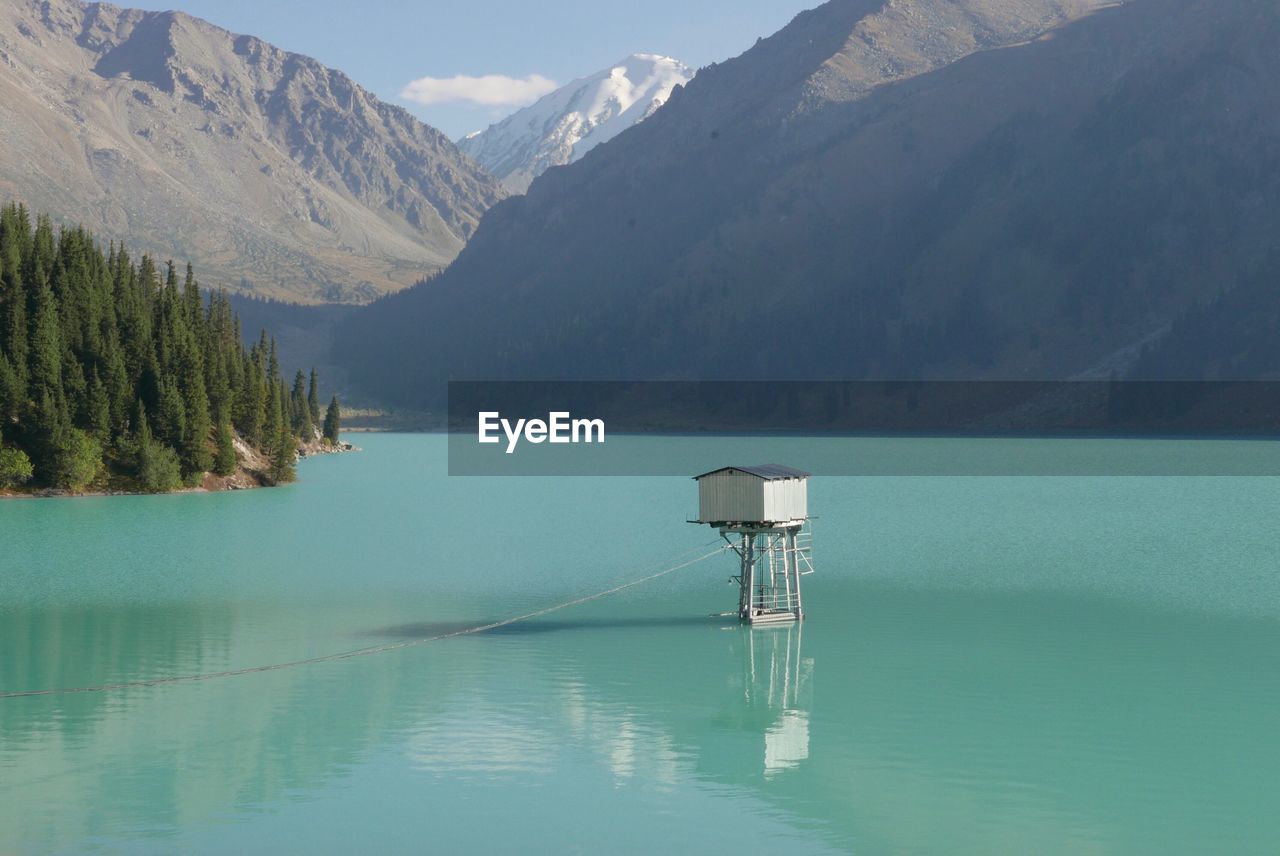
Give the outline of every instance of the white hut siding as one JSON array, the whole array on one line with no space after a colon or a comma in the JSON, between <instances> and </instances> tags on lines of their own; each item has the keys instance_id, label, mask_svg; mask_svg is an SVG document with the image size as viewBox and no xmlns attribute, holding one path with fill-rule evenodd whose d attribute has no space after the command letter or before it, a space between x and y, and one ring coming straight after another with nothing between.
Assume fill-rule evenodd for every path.
<instances>
[{"instance_id":1,"label":"white hut siding","mask_svg":"<svg viewBox=\"0 0 1280 856\"><path fill-rule=\"evenodd\" d=\"M763 520L770 521L779 521L803 519L807 517L807 487L804 479L788 478L763 482L764 487Z\"/></svg>"},{"instance_id":2,"label":"white hut siding","mask_svg":"<svg viewBox=\"0 0 1280 856\"><path fill-rule=\"evenodd\" d=\"M807 518L807 480L803 478L777 478L767 479L751 473L730 469L705 475L699 478L699 520L708 523L731 522L777 522Z\"/></svg>"}]
</instances>

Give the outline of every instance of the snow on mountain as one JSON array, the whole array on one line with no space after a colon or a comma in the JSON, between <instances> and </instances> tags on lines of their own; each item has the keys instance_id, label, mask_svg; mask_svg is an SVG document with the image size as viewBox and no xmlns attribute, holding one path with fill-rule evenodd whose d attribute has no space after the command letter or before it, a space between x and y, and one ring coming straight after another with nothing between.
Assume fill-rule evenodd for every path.
<instances>
[{"instance_id":1,"label":"snow on mountain","mask_svg":"<svg viewBox=\"0 0 1280 856\"><path fill-rule=\"evenodd\" d=\"M570 83L485 130L470 134L457 142L459 147L501 180L513 192L524 192L535 178L549 167L574 162L591 149L648 117L667 100L675 85L688 83L694 72L676 59L650 54L635 54L602 71Z\"/></svg>"}]
</instances>

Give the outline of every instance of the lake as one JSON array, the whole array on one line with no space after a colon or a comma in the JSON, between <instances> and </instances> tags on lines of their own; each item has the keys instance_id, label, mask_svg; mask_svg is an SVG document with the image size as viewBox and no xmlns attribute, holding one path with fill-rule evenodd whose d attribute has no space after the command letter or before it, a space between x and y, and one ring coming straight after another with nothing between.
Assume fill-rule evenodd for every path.
<instances>
[{"instance_id":1,"label":"lake","mask_svg":"<svg viewBox=\"0 0 1280 856\"><path fill-rule=\"evenodd\" d=\"M1277 852L1280 842L1280 525L1280 478L815 477L811 487L817 573L806 578L804 626L753 630L708 615L735 608L734 557L721 555L613 596L501 629L344 660L196 682L0 700L0 852L656 852L1133 853ZM715 542L714 532L684 523L697 506L693 481L678 477L446 478L445 438L431 435L358 435L363 452L303 461L296 486L235 493L0 502L0 692L117 683L245 668L418 639L539 609L663 569ZM656 455L669 443L716 444L715 438L652 438Z\"/></svg>"}]
</instances>

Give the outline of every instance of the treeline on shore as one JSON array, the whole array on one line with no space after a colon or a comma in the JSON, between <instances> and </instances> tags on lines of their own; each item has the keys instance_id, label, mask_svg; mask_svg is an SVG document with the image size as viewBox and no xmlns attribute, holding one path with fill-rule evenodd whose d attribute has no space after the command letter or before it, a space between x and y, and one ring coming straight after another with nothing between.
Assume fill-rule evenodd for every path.
<instances>
[{"instance_id":1,"label":"treeline on shore","mask_svg":"<svg viewBox=\"0 0 1280 856\"><path fill-rule=\"evenodd\" d=\"M263 332L255 346L245 348L238 319L223 291L204 296L189 264L182 283L172 261L162 270L146 254L136 264L124 248L113 245L105 252L83 228L54 230L48 216L38 216L34 229L25 206L10 204L0 209L0 489L26 484L73 491L98 488L159 492L200 484L207 473L230 476L240 464L236 438L268 462L259 475L271 484L292 481L298 441L336 443L340 426L336 396L321 410L316 372L296 374L290 386L282 375L274 342Z\"/></svg>"}]
</instances>

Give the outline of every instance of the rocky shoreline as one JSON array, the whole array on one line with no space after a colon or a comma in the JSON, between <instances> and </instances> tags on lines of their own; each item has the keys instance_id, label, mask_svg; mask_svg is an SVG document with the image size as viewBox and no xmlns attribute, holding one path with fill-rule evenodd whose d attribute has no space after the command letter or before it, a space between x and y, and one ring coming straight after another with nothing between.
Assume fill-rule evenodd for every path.
<instances>
[{"instance_id":1,"label":"rocky shoreline","mask_svg":"<svg viewBox=\"0 0 1280 856\"><path fill-rule=\"evenodd\" d=\"M268 476L269 462L263 454L236 435L234 440L238 461L236 471L223 477L207 472L199 485L166 492L165 494L199 493L242 490L277 486ZM148 491L121 489L92 489L79 492L52 488L38 488L28 490L0 489L0 499L89 497L151 495ZM354 444L342 441L335 445L328 445L318 438L298 445L297 460L309 457L360 451Z\"/></svg>"}]
</instances>

